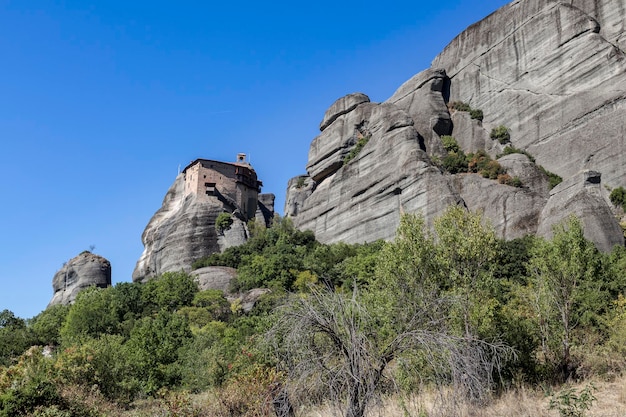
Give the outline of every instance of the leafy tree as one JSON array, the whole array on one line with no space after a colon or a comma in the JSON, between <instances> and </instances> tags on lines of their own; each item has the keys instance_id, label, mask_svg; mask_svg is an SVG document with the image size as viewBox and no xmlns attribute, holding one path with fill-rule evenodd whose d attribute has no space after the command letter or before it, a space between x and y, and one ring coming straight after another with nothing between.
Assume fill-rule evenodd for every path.
<instances>
[{"instance_id":1,"label":"leafy tree","mask_svg":"<svg viewBox=\"0 0 626 417\"><path fill-rule=\"evenodd\" d=\"M111 302L113 311L118 321L123 322L127 320L135 319L139 318L144 313L145 303L142 296L142 292L146 285L139 283L121 282L111 288Z\"/></svg>"},{"instance_id":2,"label":"leafy tree","mask_svg":"<svg viewBox=\"0 0 626 417\"><path fill-rule=\"evenodd\" d=\"M554 236L550 241L539 240L533 251L531 263L532 282L536 297L533 304L542 339L542 349L546 358L555 360L559 366L563 380L567 380L575 370L575 364L571 352L574 342L574 331L581 322L592 320L592 316L597 313L598 304L606 304L598 299L602 291L601 261L597 250L593 244L584 238L582 224L577 218L573 216L553 228ZM590 300L594 305L590 306Z\"/></svg>"},{"instance_id":3,"label":"leafy tree","mask_svg":"<svg viewBox=\"0 0 626 417\"><path fill-rule=\"evenodd\" d=\"M626 190L625 188L620 186L621 187L614 188L611 192L609 196L610 200L615 206L620 207L622 207L626 212Z\"/></svg>"},{"instance_id":4,"label":"leafy tree","mask_svg":"<svg viewBox=\"0 0 626 417\"><path fill-rule=\"evenodd\" d=\"M73 305L71 306L60 332L60 337L63 345L68 346L79 343L89 338L96 338L102 334L112 334L117 332L118 328L118 321L113 311L111 303L112 299L112 293L110 288L104 289L96 287L91 287L80 292L77 297Z\"/></svg>"},{"instance_id":5,"label":"leafy tree","mask_svg":"<svg viewBox=\"0 0 626 417\"><path fill-rule=\"evenodd\" d=\"M34 334L38 344L49 345L60 345L60 330L70 310L70 306L66 305L58 304L49 307L31 320L30 326Z\"/></svg>"},{"instance_id":6,"label":"leafy tree","mask_svg":"<svg viewBox=\"0 0 626 417\"><path fill-rule=\"evenodd\" d=\"M137 370L137 377L141 382L143 391L149 394L154 394L159 388L176 385L180 380L179 353L192 339L192 334L185 318L177 314L162 310L153 317L149 316L142 318L133 328L127 344L133 362Z\"/></svg>"},{"instance_id":7,"label":"leafy tree","mask_svg":"<svg viewBox=\"0 0 626 417\"><path fill-rule=\"evenodd\" d=\"M344 405L346 416L355 417L363 416L372 399L381 391L384 372L391 362L419 353L432 369L450 376L459 390L478 402L484 400L488 394L495 362L490 360L504 352L503 346L490 344L476 338L469 339L455 335L449 331L446 318L455 299L445 295L442 275L437 264L435 239L425 230L423 218L405 215L401 220L395 242L385 244L379 255L377 271L362 290L357 286L350 292L312 287L309 294L292 297L279 311L277 323L268 334L280 370L284 371L291 389L310 399L326 398Z\"/></svg>"},{"instance_id":8,"label":"leafy tree","mask_svg":"<svg viewBox=\"0 0 626 417\"><path fill-rule=\"evenodd\" d=\"M196 293L192 302L192 306L205 308L210 312L214 320L223 321L227 321L230 315L230 304L222 291L210 289Z\"/></svg>"},{"instance_id":9,"label":"leafy tree","mask_svg":"<svg viewBox=\"0 0 626 417\"><path fill-rule=\"evenodd\" d=\"M217 217L215 221L215 227L218 233L222 234L226 230L232 225L233 221L233 220L230 214L225 212L221 212Z\"/></svg>"},{"instance_id":10,"label":"leafy tree","mask_svg":"<svg viewBox=\"0 0 626 417\"><path fill-rule=\"evenodd\" d=\"M144 314L147 312L155 312L163 310L172 312L181 307L191 305L195 295L198 291L198 286L192 275L182 272L167 272L149 281L143 286L141 294L141 302L144 307Z\"/></svg>"},{"instance_id":11,"label":"leafy tree","mask_svg":"<svg viewBox=\"0 0 626 417\"><path fill-rule=\"evenodd\" d=\"M86 339L79 345L64 349L58 356L55 366L60 383L64 385L74 384L89 390L96 386L106 399L129 405L139 391L140 384L135 376L136 372L131 353L125 343L125 337L118 335L109 335L105 334L95 339Z\"/></svg>"},{"instance_id":12,"label":"leafy tree","mask_svg":"<svg viewBox=\"0 0 626 417\"><path fill-rule=\"evenodd\" d=\"M10 310L6 309L0 312L0 365L9 365L14 357L21 355L35 341L30 329L27 328L25 320L15 316Z\"/></svg>"},{"instance_id":13,"label":"leafy tree","mask_svg":"<svg viewBox=\"0 0 626 417\"><path fill-rule=\"evenodd\" d=\"M210 289L196 293L192 302L192 306L181 307L177 312L185 317L191 326L197 328L201 328L215 321L228 321L231 315L230 304L224 296L222 291Z\"/></svg>"},{"instance_id":14,"label":"leafy tree","mask_svg":"<svg viewBox=\"0 0 626 417\"><path fill-rule=\"evenodd\" d=\"M446 210L443 215L435 220L435 229L437 237L437 244L434 253L445 285L458 301L456 304L464 335L470 339L478 335L480 330L485 331L486 319L493 315L498 303L493 297L491 292L494 287L494 262L497 256L497 243L495 232L492 227L484 225L483 217L479 214L471 213L459 206L453 206Z\"/></svg>"},{"instance_id":15,"label":"leafy tree","mask_svg":"<svg viewBox=\"0 0 626 417\"><path fill-rule=\"evenodd\" d=\"M59 406L63 409L67 409L67 405L59 393L58 389L52 380L51 375L52 362L41 355L41 348L33 347L19 357L17 363L5 369L0 367L0 417L31 416L37 407L45 407L55 405Z\"/></svg>"}]
</instances>

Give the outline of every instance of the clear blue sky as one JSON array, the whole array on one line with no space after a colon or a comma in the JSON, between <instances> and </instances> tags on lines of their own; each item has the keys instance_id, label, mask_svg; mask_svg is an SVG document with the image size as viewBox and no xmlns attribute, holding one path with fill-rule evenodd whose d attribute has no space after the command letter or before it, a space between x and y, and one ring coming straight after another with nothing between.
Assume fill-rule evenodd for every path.
<instances>
[{"instance_id":1,"label":"clear blue sky","mask_svg":"<svg viewBox=\"0 0 626 417\"><path fill-rule=\"evenodd\" d=\"M141 234L181 167L198 157L230 161L239 152L246 152L264 184L263 191L277 194L277 212L282 213L287 179L304 172L310 142L319 132L318 127L325 110L340 96L354 92L367 93L373 101L385 101L406 79L428 67L433 58L460 31L508 2L504 0L464 1L330 1L298 2L121 1L117 0L79 1L0 0L0 233L0 310L7 308L24 319L42 312L52 296L51 278L64 262L95 244L95 252L112 261L113 283L131 280L131 272L142 251Z\"/></svg>"}]
</instances>

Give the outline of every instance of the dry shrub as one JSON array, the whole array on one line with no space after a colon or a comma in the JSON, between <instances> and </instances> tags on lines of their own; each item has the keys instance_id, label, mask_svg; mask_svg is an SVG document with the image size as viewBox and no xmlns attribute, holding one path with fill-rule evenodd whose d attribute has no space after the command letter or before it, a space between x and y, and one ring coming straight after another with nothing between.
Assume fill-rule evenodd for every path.
<instances>
[{"instance_id":1,"label":"dry shrub","mask_svg":"<svg viewBox=\"0 0 626 417\"><path fill-rule=\"evenodd\" d=\"M280 386L279 379L279 374L273 369L260 366L256 366L245 373L232 378L225 386L215 392L214 400L208 407L208 415L216 417L275 417L273 402L275 396Z\"/></svg>"}]
</instances>

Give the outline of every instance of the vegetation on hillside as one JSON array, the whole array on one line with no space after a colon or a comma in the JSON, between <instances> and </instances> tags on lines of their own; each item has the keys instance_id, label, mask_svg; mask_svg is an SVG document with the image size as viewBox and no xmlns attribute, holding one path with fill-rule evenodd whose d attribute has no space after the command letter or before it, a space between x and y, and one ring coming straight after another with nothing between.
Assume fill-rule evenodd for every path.
<instances>
[{"instance_id":1,"label":"vegetation on hillside","mask_svg":"<svg viewBox=\"0 0 626 417\"><path fill-rule=\"evenodd\" d=\"M521 187L522 183L519 177L511 177L501 165L498 161L492 159L486 151L480 150L474 153L465 154L454 137L446 135L441 137L442 143L447 154L442 161L442 167L447 171L453 174L462 173L477 173L486 178L497 180L500 184L504 184L516 187Z\"/></svg>"},{"instance_id":2,"label":"vegetation on hillside","mask_svg":"<svg viewBox=\"0 0 626 417\"><path fill-rule=\"evenodd\" d=\"M538 386L619 374L625 369L626 347L626 249L622 247L604 255L583 237L581 223L574 217L557 226L552 240L531 237L501 242L480 215L454 206L437 219L431 231L420 216L403 215L395 241L355 245L318 243L311 232L297 231L288 220L278 219L271 228L258 228L248 243L198 261L196 266L227 265L239 270L233 291L262 287L270 289L248 314L217 290L200 291L192 277L184 273L167 273L147 283L121 283L106 289L92 288L81 292L72 306L53 306L30 320L20 319L8 310L0 312L0 416L92 416L141 414L143 404L155 404L168 416L287 416L300 415L298 410L332 402L345 416L360 417L382 397L422 393L425 387L440 393L429 415L457 415L463 403L481 407L520 381ZM191 401L191 394L209 392L201 403ZM43 346L53 346L51 353L44 352Z\"/></svg>"}]
</instances>

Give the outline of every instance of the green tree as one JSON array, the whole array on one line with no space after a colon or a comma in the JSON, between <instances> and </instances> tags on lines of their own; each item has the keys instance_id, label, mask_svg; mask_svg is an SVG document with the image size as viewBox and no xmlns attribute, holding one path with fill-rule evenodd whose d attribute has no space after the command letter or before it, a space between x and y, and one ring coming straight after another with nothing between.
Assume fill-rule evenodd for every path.
<instances>
[{"instance_id":1,"label":"green tree","mask_svg":"<svg viewBox=\"0 0 626 417\"><path fill-rule=\"evenodd\" d=\"M217 217L215 221L215 226L216 230L219 234L223 234L225 230L227 230L232 225L233 221L233 220L230 214L225 212L221 212Z\"/></svg>"},{"instance_id":2,"label":"green tree","mask_svg":"<svg viewBox=\"0 0 626 417\"><path fill-rule=\"evenodd\" d=\"M160 387L174 387L180 380L179 352L192 340L192 334L185 317L163 310L153 316L143 317L132 330L130 338L127 343L134 364L137 370L137 377L141 382L143 391L149 394L154 394Z\"/></svg>"},{"instance_id":3,"label":"green tree","mask_svg":"<svg viewBox=\"0 0 626 417\"><path fill-rule=\"evenodd\" d=\"M221 321L227 321L230 316L230 305L223 292L219 290L209 289L196 293L192 302L193 306L207 309L214 320Z\"/></svg>"},{"instance_id":4,"label":"green tree","mask_svg":"<svg viewBox=\"0 0 626 417\"><path fill-rule=\"evenodd\" d=\"M103 334L112 334L118 331L118 321L113 312L111 304L112 296L110 288L104 289L96 287L91 287L80 292L77 297L73 305L71 306L63 325L60 330L60 335L61 341L64 346L69 346L73 344L77 344L89 338L96 338Z\"/></svg>"},{"instance_id":5,"label":"green tree","mask_svg":"<svg viewBox=\"0 0 626 417\"><path fill-rule=\"evenodd\" d=\"M38 344L49 345L60 345L60 330L70 310L70 306L66 305L58 304L49 307L31 320L30 326L34 334Z\"/></svg>"},{"instance_id":6,"label":"green tree","mask_svg":"<svg viewBox=\"0 0 626 417\"><path fill-rule=\"evenodd\" d=\"M67 404L61 396L57 387L52 380L52 361L43 356L40 347L33 347L19 357L17 363L5 369L0 366L0 417L31 416L37 407L58 406L63 409L67 410Z\"/></svg>"},{"instance_id":7,"label":"green tree","mask_svg":"<svg viewBox=\"0 0 626 417\"><path fill-rule=\"evenodd\" d=\"M80 386L87 390L97 387L99 392L107 399L123 404L128 404L132 401L139 390L140 384L135 376L136 372L131 353L125 343L125 337L118 335L110 335L104 334L96 339L86 339L79 345L73 346L60 352L54 365L59 382L64 385L73 384Z\"/></svg>"},{"instance_id":8,"label":"green tree","mask_svg":"<svg viewBox=\"0 0 626 417\"><path fill-rule=\"evenodd\" d=\"M534 249L531 261L532 284L535 292L535 298L532 303L542 338L542 348L545 358L557 361L563 380L567 380L575 371L575 364L571 352L574 342L574 331L581 322L592 320L592 315L597 314L598 304L603 304L600 300L603 285L600 256L593 243L585 239L581 222L576 217L572 216L565 221L555 226L553 230L553 238L548 241L539 240Z\"/></svg>"},{"instance_id":9,"label":"green tree","mask_svg":"<svg viewBox=\"0 0 626 417\"><path fill-rule=\"evenodd\" d=\"M172 312L183 306L190 306L194 298L195 294L199 291L197 283L191 275L181 271L182 272L167 272L155 278L150 280L143 286L141 294L141 302L144 308L144 314L163 310Z\"/></svg>"},{"instance_id":10,"label":"green tree","mask_svg":"<svg viewBox=\"0 0 626 417\"><path fill-rule=\"evenodd\" d=\"M6 309L0 312L0 365L9 365L13 359L22 354L35 340L30 330L26 325L26 321L16 316L9 310Z\"/></svg>"},{"instance_id":11,"label":"green tree","mask_svg":"<svg viewBox=\"0 0 626 417\"><path fill-rule=\"evenodd\" d=\"M614 188L611 192L609 196L611 202L617 207L622 207L626 212L626 190L624 187L620 186L621 187Z\"/></svg>"},{"instance_id":12,"label":"green tree","mask_svg":"<svg viewBox=\"0 0 626 417\"><path fill-rule=\"evenodd\" d=\"M326 399L343 404L346 416L362 417L372 400L381 390L383 378L391 362L404 362L405 357L417 355L440 375L444 373L453 381L455 388L475 401L484 401L488 395L497 360L491 360L507 350L499 344L490 344L478 338L467 339L450 331L447 320L449 311L456 300L445 295L444 281L435 254L438 246L433 236L427 232L422 217L405 215L402 219L394 242L385 244L378 258L378 267L374 276L365 283L364 288L354 287L352 291L334 291L326 287L312 287L310 293L292 297L279 311L276 324L268 334L280 370L285 372L288 385L312 400Z\"/></svg>"},{"instance_id":13,"label":"green tree","mask_svg":"<svg viewBox=\"0 0 626 417\"><path fill-rule=\"evenodd\" d=\"M460 320L462 332L468 340L481 334L484 336L493 336L493 317L499 307L498 302L493 296L494 284L494 268L497 255L497 240L493 228L485 224L482 215L470 212L459 206L453 206L445 211L443 215L435 220L435 227L437 242L436 248L433 252L445 286L450 294L458 300L453 311Z\"/></svg>"}]
</instances>

